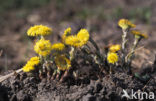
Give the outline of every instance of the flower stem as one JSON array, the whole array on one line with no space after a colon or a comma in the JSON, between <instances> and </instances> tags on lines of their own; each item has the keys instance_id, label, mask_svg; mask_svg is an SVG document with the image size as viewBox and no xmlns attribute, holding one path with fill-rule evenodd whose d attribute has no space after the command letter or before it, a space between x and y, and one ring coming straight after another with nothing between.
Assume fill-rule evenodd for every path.
<instances>
[{"instance_id":1,"label":"flower stem","mask_svg":"<svg viewBox=\"0 0 156 101\"><path fill-rule=\"evenodd\" d=\"M122 50L124 51L126 46L127 40L127 38L126 40L127 36L128 30L123 30L122 41Z\"/></svg>"},{"instance_id":2,"label":"flower stem","mask_svg":"<svg viewBox=\"0 0 156 101\"><path fill-rule=\"evenodd\" d=\"M133 46L130 52L126 57L126 61L128 65L129 66L130 66L133 58L134 54L135 51L137 46L138 46L138 42L139 43L141 39L139 38L135 38L135 40L133 44Z\"/></svg>"},{"instance_id":3,"label":"flower stem","mask_svg":"<svg viewBox=\"0 0 156 101\"><path fill-rule=\"evenodd\" d=\"M112 74L112 66L110 66L109 74Z\"/></svg>"},{"instance_id":4,"label":"flower stem","mask_svg":"<svg viewBox=\"0 0 156 101\"><path fill-rule=\"evenodd\" d=\"M122 50L121 49L122 53L122 56L121 54L122 59L122 63L124 66L125 62L125 51L127 50L125 50L127 43L127 37L128 29L123 30L125 29L121 30L123 31L122 40L122 46L121 44Z\"/></svg>"},{"instance_id":5,"label":"flower stem","mask_svg":"<svg viewBox=\"0 0 156 101\"><path fill-rule=\"evenodd\" d=\"M107 74L107 72L103 67L104 63L103 63L105 56L104 58L102 54L101 56L100 50L98 46L94 40L90 37L89 41L90 41L93 46L95 47L96 51L96 55L92 55L93 58L96 64L98 64L101 70L106 74Z\"/></svg>"},{"instance_id":6,"label":"flower stem","mask_svg":"<svg viewBox=\"0 0 156 101\"><path fill-rule=\"evenodd\" d=\"M70 60L71 62L74 58L75 54L75 48L73 47L71 47L71 49L69 53L70 55Z\"/></svg>"}]
</instances>

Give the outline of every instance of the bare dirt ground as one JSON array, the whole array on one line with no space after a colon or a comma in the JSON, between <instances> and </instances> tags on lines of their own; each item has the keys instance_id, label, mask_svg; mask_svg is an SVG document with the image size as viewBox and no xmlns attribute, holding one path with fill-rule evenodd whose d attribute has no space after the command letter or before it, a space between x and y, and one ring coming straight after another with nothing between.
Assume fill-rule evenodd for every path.
<instances>
[{"instance_id":1,"label":"bare dirt ground","mask_svg":"<svg viewBox=\"0 0 156 101\"><path fill-rule=\"evenodd\" d=\"M97 78L96 75L91 75L86 76L84 75L80 78L77 79L69 78L63 83L60 82L56 80L49 80L46 78L42 79L38 79L40 78L35 76L33 77L28 76L24 73L21 73L8 79L1 83L0 84L0 101L140 101L138 96L140 95L135 94L136 98L136 100L132 99L128 99L124 97L122 97L123 93L123 89L127 91L129 95L130 94L132 89L136 92L139 90L143 91L148 93L153 92L155 97L156 91L156 85L155 87L156 79L156 59L155 62L151 67L141 69L139 73L143 76L146 75L150 76L147 78L149 79L137 78L133 75L127 75L125 72L121 71L116 71L114 74L106 75L101 78ZM141 101L152 101L154 100L150 100L144 96ZM94 71L92 70L88 71L88 73L90 74ZM92 67L97 68L93 66L92 64Z\"/></svg>"}]
</instances>

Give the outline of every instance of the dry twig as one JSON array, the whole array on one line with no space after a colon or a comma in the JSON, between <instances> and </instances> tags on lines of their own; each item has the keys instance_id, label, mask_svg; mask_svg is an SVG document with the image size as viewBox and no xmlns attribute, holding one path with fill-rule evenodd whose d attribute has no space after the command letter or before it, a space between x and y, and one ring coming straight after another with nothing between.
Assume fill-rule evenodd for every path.
<instances>
[{"instance_id":1,"label":"dry twig","mask_svg":"<svg viewBox=\"0 0 156 101\"><path fill-rule=\"evenodd\" d=\"M19 69L11 73L4 76L1 76L0 78L0 82L2 82L12 76L16 73L18 73L22 72L22 69Z\"/></svg>"}]
</instances>

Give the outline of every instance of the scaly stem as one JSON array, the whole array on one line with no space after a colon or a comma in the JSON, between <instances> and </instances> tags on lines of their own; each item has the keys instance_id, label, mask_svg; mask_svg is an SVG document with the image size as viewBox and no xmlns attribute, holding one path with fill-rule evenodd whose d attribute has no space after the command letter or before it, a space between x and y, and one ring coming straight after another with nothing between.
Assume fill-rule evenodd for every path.
<instances>
[{"instance_id":1,"label":"scaly stem","mask_svg":"<svg viewBox=\"0 0 156 101\"><path fill-rule=\"evenodd\" d=\"M122 51L124 51L126 46L127 40L127 38L126 40L127 36L128 30L123 30L122 41Z\"/></svg>"},{"instance_id":2,"label":"scaly stem","mask_svg":"<svg viewBox=\"0 0 156 101\"><path fill-rule=\"evenodd\" d=\"M121 30L123 31L122 40L122 56L121 54L122 59L122 63L124 66L125 62L125 51L127 50L125 50L127 43L126 45L127 41L127 37L128 29L123 30L125 29Z\"/></svg>"},{"instance_id":3,"label":"scaly stem","mask_svg":"<svg viewBox=\"0 0 156 101\"><path fill-rule=\"evenodd\" d=\"M75 53L75 48L73 47L71 47L71 49L69 53L70 55L70 60L72 61L74 59Z\"/></svg>"},{"instance_id":4,"label":"scaly stem","mask_svg":"<svg viewBox=\"0 0 156 101\"><path fill-rule=\"evenodd\" d=\"M127 62L126 66L128 69L128 73L132 74L130 73L132 73L131 67L131 63L133 59L136 48L138 44L141 39L142 38L135 38L135 40L132 48L130 52L126 57L126 64Z\"/></svg>"},{"instance_id":5,"label":"scaly stem","mask_svg":"<svg viewBox=\"0 0 156 101\"><path fill-rule=\"evenodd\" d=\"M129 66L130 66L134 55L134 53L138 44L141 39L139 38L135 38L135 40L133 44L133 46L130 52L126 57L126 61L128 65Z\"/></svg>"},{"instance_id":6,"label":"scaly stem","mask_svg":"<svg viewBox=\"0 0 156 101\"><path fill-rule=\"evenodd\" d=\"M44 67L46 66L44 66L45 64L44 61L45 63L44 59L45 60L43 56L41 55L39 55L40 61L40 62L42 66L40 66L39 70L39 74L41 77L43 73L45 69Z\"/></svg>"}]
</instances>

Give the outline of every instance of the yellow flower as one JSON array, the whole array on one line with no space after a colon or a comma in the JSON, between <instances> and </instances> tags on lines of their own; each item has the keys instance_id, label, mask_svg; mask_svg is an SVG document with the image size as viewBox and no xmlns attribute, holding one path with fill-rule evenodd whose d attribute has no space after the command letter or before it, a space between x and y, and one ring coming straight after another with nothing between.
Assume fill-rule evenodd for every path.
<instances>
[{"instance_id":1,"label":"yellow flower","mask_svg":"<svg viewBox=\"0 0 156 101\"><path fill-rule=\"evenodd\" d=\"M82 29L78 32L77 36L79 39L79 41L80 39L82 43L85 44L88 42L89 38L89 33L86 29Z\"/></svg>"},{"instance_id":2,"label":"yellow flower","mask_svg":"<svg viewBox=\"0 0 156 101\"><path fill-rule=\"evenodd\" d=\"M131 23L129 20L125 19L120 19L118 23L118 24L122 29L135 28L136 26L136 25Z\"/></svg>"},{"instance_id":3,"label":"yellow flower","mask_svg":"<svg viewBox=\"0 0 156 101\"><path fill-rule=\"evenodd\" d=\"M65 38L71 34L71 28L70 27L68 28L64 31L64 33L62 37L62 41L65 42Z\"/></svg>"},{"instance_id":4,"label":"yellow flower","mask_svg":"<svg viewBox=\"0 0 156 101\"><path fill-rule=\"evenodd\" d=\"M107 56L107 59L108 63L114 64L118 61L118 57L117 53L111 52L109 52Z\"/></svg>"},{"instance_id":5,"label":"yellow flower","mask_svg":"<svg viewBox=\"0 0 156 101\"><path fill-rule=\"evenodd\" d=\"M65 44L76 47L77 47L81 46L79 45L80 41L77 36L73 35L72 36L68 36L65 40Z\"/></svg>"},{"instance_id":6,"label":"yellow flower","mask_svg":"<svg viewBox=\"0 0 156 101\"><path fill-rule=\"evenodd\" d=\"M36 68L31 65L26 65L21 69L25 72L29 72L34 70Z\"/></svg>"},{"instance_id":7,"label":"yellow flower","mask_svg":"<svg viewBox=\"0 0 156 101\"><path fill-rule=\"evenodd\" d=\"M121 46L118 44L116 45L114 45L110 46L109 50L112 52L116 52L120 50Z\"/></svg>"},{"instance_id":8,"label":"yellow flower","mask_svg":"<svg viewBox=\"0 0 156 101\"><path fill-rule=\"evenodd\" d=\"M58 69L63 71L68 70L69 70L71 66L71 62L67 57L66 59L65 55L58 55L55 57L55 61L57 68L58 66Z\"/></svg>"},{"instance_id":9,"label":"yellow flower","mask_svg":"<svg viewBox=\"0 0 156 101\"><path fill-rule=\"evenodd\" d=\"M46 56L50 54L51 52L51 44L49 40L46 40L42 38L43 39L40 39L37 43L36 41L36 45L34 47L35 52L42 56Z\"/></svg>"},{"instance_id":10,"label":"yellow flower","mask_svg":"<svg viewBox=\"0 0 156 101\"><path fill-rule=\"evenodd\" d=\"M48 35L52 33L52 29L46 26L42 25L36 25L28 29L27 34L29 36L37 36L42 35L43 36Z\"/></svg>"},{"instance_id":11,"label":"yellow flower","mask_svg":"<svg viewBox=\"0 0 156 101\"><path fill-rule=\"evenodd\" d=\"M24 72L29 72L35 69L35 66L39 64L40 62L40 61L39 57L32 57L22 69Z\"/></svg>"},{"instance_id":12,"label":"yellow flower","mask_svg":"<svg viewBox=\"0 0 156 101\"><path fill-rule=\"evenodd\" d=\"M52 45L52 50L56 50L60 51L64 50L65 46L63 43L56 43Z\"/></svg>"},{"instance_id":13,"label":"yellow flower","mask_svg":"<svg viewBox=\"0 0 156 101\"><path fill-rule=\"evenodd\" d=\"M135 30L132 30L131 33L138 37L139 35L139 37L147 39L148 37L148 35L144 34L139 31Z\"/></svg>"},{"instance_id":14,"label":"yellow flower","mask_svg":"<svg viewBox=\"0 0 156 101\"><path fill-rule=\"evenodd\" d=\"M30 60L32 64L33 62L33 65L39 64L40 60L39 57L35 56L37 57L32 57Z\"/></svg>"},{"instance_id":15,"label":"yellow flower","mask_svg":"<svg viewBox=\"0 0 156 101\"><path fill-rule=\"evenodd\" d=\"M76 47L81 47L86 44L87 44L87 43L89 39L89 34L87 30L85 29L81 29L78 33L77 35L68 36L65 40L65 44L70 45Z\"/></svg>"}]
</instances>

